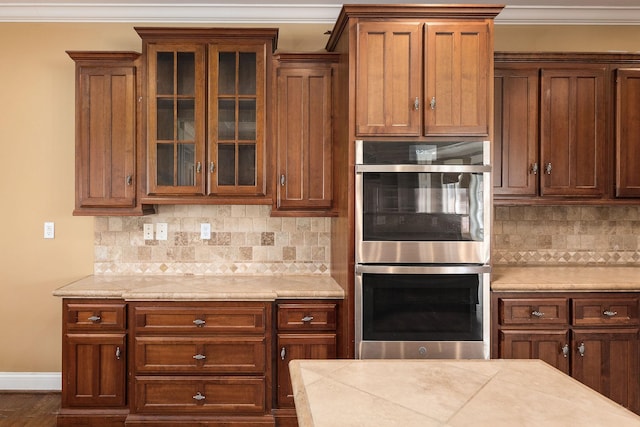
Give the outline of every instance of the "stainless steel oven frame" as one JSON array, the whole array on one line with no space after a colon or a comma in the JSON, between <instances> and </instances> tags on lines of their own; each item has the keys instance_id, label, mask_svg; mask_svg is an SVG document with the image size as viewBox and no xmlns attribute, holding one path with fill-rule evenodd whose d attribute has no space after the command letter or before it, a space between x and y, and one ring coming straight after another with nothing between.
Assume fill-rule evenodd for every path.
<instances>
[{"instance_id":1,"label":"stainless steel oven frame","mask_svg":"<svg viewBox=\"0 0 640 427\"><path fill-rule=\"evenodd\" d=\"M482 265L490 263L491 190L490 141L483 141L483 165L363 165L363 147L365 142L361 140L356 140L355 213L355 264L379 263L384 264L404 263L419 264L431 263L438 264L476 264ZM483 173L482 198L482 207L484 235L482 241L364 241L363 231L364 195L363 174L368 172L411 173Z\"/></svg>"},{"instance_id":2,"label":"stainless steel oven frame","mask_svg":"<svg viewBox=\"0 0 640 427\"><path fill-rule=\"evenodd\" d=\"M440 359L490 359L490 266L486 265L407 266L402 265L356 265L355 292L355 359L417 359L421 358ZM449 275L464 274L478 274L480 278L480 290L482 305L482 341L476 341L368 341L363 339L363 284L362 275L367 273L396 275L403 274L445 274Z\"/></svg>"}]
</instances>

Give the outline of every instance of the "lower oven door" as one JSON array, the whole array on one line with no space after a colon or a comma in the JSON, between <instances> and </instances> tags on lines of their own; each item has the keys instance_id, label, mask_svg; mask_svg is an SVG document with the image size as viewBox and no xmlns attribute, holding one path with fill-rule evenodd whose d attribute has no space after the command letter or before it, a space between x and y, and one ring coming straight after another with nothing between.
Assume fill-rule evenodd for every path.
<instances>
[{"instance_id":1,"label":"lower oven door","mask_svg":"<svg viewBox=\"0 0 640 427\"><path fill-rule=\"evenodd\" d=\"M488 359L490 354L489 339L489 302L490 266L463 265L455 266L358 265L356 269L355 310L355 345L356 359L396 358L408 359L417 358L470 359L468 358Z\"/></svg>"}]
</instances>

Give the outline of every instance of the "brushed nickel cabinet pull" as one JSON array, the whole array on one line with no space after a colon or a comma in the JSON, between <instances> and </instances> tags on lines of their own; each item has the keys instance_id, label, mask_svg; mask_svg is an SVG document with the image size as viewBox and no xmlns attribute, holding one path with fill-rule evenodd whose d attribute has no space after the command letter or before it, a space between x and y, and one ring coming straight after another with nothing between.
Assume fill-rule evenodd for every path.
<instances>
[{"instance_id":1,"label":"brushed nickel cabinet pull","mask_svg":"<svg viewBox=\"0 0 640 427\"><path fill-rule=\"evenodd\" d=\"M206 323L206 321L201 319L197 319L192 322L198 327L203 327Z\"/></svg>"},{"instance_id":2,"label":"brushed nickel cabinet pull","mask_svg":"<svg viewBox=\"0 0 640 427\"><path fill-rule=\"evenodd\" d=\"M537 162L531 165L530 172L535 175L537 175L539 169L538 164Z\"/></svg>"},{"instance_id":3,"label":"brushed nickel cabinet pull","mask_svg":"<svg viewBox=\"0 0 640 427\"><path fill-rule=\"evenodd\" d=\"M96 323L101 321L101 317L99 316L93 315L88 318L89 321Z\"/></svg>"},{"instance_id":4,"label":"brushed nickel cabinet pull","mask_svg":"<svg viewBox=\"0 0 640 427\"><path fill-rule=\"evenodd\" d=\"M430 102L430 108L433 110L435 110L436 106L436 101L435 97L432 97L432 98Z\"/></svg>"},{"instance_id":5,"label":"brushed nickel cabinet pull","mask_svg":"<svg viewBox=\"0 0 640 427\"><path fill-rule=\"evenodd\" d=\"M414 110L417 111L419 110L420 106L420 104L419 97L415 97L414 104Z\"/></svg>"},{"instance_id":6,"label":"brushed nickel cabinet pull","mask_svg":"<svg viewBox=\"0 0 640 427\"><path fill-rule=\"evenodd\" d=\"M192 357L196 360L202 360L206 359L206 356L202 354L197 354Z\"/></svg>"},{"instance_id":7,"label":"brushed nickel cabinet pull","mask_svg":"<svg viewBox=\"0 0 640 427\"><path fill-rule=\"evenodd\" d=\"M132 175L127 175L126 180L126 185L131 186L132 184Z\"/></svg>"},{"instance_id":8,"label":"brushed nickel cabinet pull","mask_svg":"<svg viewBox=\"0 0 640 427\"><path fill-rule=\"evenodd\" d=\"M547 175L551 175L552 169L552 165L549 161L549 163L547 163L545 167L545 171Z\"/></svg>"},{"instance_id":9,"label":"brushed nickel cabinet pull","mask_svg":"<svg viewBox=\"0 0 640 427\"><path fill-rule=\"evenodd\" d=\"M196 171L197 173L201 173L202 167L201 162L197 162L196 167Z\"/></svg>"},{"instance_id":10,"label":"brushed nickel cabinet pull","mask_svg":"<svg viewBox=\"0 0 640 427\"><path fill-rule=\"evenodd\" d=\"M585 347L584 342L581 342L579 346L578 347L578 351L581 357L584 357L585 351Z\"/></svg>"},{"instance_id":11,"label":"brushed nickel cabinet pull","mask_svg":"<svg viewBox=\"0 0 640 427\"><path fill-rule=\"evenodd\" d=\"M197 392L196 395L192 396L193 399L197 401L202 401L206 399L206 397L199 392Z\"/></svg>"},{"instance_id":12,"label":"brushed nickel cabinet pull","mask_svg":"<svg viewBox=\"0 0 640 427\"><path fill-rule=\"evenodd\" d=\"M530 314L535 317L540 318L544 317L544 312L540 312L540 311L535 310Z\"/></svg>"},{"instance_id":13,"label":"brushed nickel cabinet pull","mask_svg":"<svg viewBox=\"0 0 640 427\"><path fill-rule=\"evenodd\" d=\"M280 179L280 184L281 186L285 186L286 180L286 178L284 174L281 174Z\"/></svg>"},{"instance_id":14,"label":"brushed nickel cabinet pull","mask_svg":"<svg viewBox=\"0 0 640 427\"><path fill-rule=\"evenodd\" d=\"M120 347L117 347L116 350L115 355L117 360L120 360L121 356L121 351Z\"/></svg>"},{"instance_id":15,"label":"brushed nickel cabinet pull","mask_svg":"<svg viewBox=\"0 0 640 427\"><path fill-rule=\"evenodd\" d=\"M569 353L569 346L570 345L566 344L562 347L562 353L564 358L567 358Z\"/></svg>"},{"instance_id":16,"label":"brushed nickel cabinet pull","mask_svg":"<svg viewBox=\"0 0 640 427\"><path fill-rule=\"evenodd\" d=\"M314 317L312 316L306 316L301 319L301 320L303 323L307 323L313 321Z\"/></svg>"},{"instance_id":17,"label":"brushed nickel cabinet pull","mask_svg":"<svg viewBox=\"0 0 640 427\"><path fill-rule=\"evenodd\" d=\"M281 360L283 360L284 362L286 355L286 351L285 347L282 347L281 352L280 350L280 354Z\"/></svg>"},{"instance_id":18,"label":"brushed nickel cabinet pull","mask_svg":"<svg viewBox=\"0 0 640 427\"><path fill-rule=\"evenodd\" d=\"M613 317L617 315L618 313L616 311L606 310L603 313L603 315L610 317Z\"/></svg>"}]
</instances>

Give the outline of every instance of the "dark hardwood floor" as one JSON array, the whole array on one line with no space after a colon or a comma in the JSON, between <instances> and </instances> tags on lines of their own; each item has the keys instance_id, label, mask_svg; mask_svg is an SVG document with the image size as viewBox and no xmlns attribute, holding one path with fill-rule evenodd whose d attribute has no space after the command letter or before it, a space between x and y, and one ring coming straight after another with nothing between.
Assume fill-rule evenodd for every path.
<instances>
[{"instance_id":1,"label":"dark hardwood floor","mask_svg":"<svg viewBox=\"0 0 640 427\"><path fill-rule=\"evenodd\" d=\"M60 407L60 393L56 393L40 392L36 393L16 392L0 392L0 427L54 427L56 424L56 414Z\"/></svg>"}]
</instances>

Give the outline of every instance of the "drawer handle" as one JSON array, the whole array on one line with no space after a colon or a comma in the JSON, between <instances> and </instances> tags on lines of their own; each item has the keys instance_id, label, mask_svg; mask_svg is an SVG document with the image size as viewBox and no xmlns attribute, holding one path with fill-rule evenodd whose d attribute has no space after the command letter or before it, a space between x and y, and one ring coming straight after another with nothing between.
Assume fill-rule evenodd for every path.
<instances>
[{"instance_id":1,"label":"drawer handle","mask_svg":"<svg viewBox=\"0 0 640 427\"><path fill-rule=\"evenodd\" d=\"M115 355L117 360L120 360L121 356L121 350L119 346L116 349Z\"/></svg>"},{"instance_id":2,"label":"drawer handle","mask_svg":"<svg viewBox=\"0 0 640 427\"><path fill-rule=\"evenodd\" d=\"M303 323L307 323L313 321L314 317L312 316L306 316L301 319L301 320Z\"/></svg>"},{"instance_id":3,"label":"drawer handle","mask_svg":"<svg viewBox=\"0 0 640 427\"><path fill-rule=\"evenodd\" d=\"M206 359L206 356L202 354L197 354L192 357L196 360L202 360Z\"/></svg>"},{"instance_id":4,"label":"drawer handle","mask_svg":"<svg viewBox=\"0 0 640 427\"><path fill-rule=\"evenodd\" d=\"M93 315L88 318L88 320L95 323L96 322L100 322L102 317L98 316Z\"/></svg>"},{"instance_id":5,"label":"drawer handle","mask_svg":"<svg viewBox=\"0 0 640 427\"><path fill-rule=\"evenodd\" d=\"M562 347L562 354L564 358L567 358L569 353L569 346L570 345L566 344Z\"/></svg>"},{"instance_id":6,"label":"drawer handle","mask_svg":"<svg viewBox=\"0 0 640 427\"><path fill-rule=\"evenodd\" d=\"M203 327L206 323L206 321L201 319L197 319L192 322L198 327Z\"/></svg>"},{"instance_id":7,"label":"drawer handle","mask_svg":"<svg viewBox=\"0 0 640 427\"><path fill-rule=\"evenodd\" d=\"M544 312L541 312L536 310L532 312L531 315L537 317L537 318L541 318L544 317Z\"/></svg>"},{"instance_id":8,"label":"drawer handle","mask_svg":"<svg viewBox=\"0 0 640 427\"><path fill-rule=\"evenodd\" d=\"M197 401L202 401L206 399L206 397L199 392L197 392L196 395L192 396L193 399Z\"/></svg>"},{"instance_id":9,"label":"drawer handle","mask_svg":"<svg viewBox=\"0 0 640 427\"><path fill-rule=\"evenodd\" d=\"M280 354L281 360L283 360L284 362L286 355L286 351L285 347L282 347Z\"/></svg>"},{"instance_id":10,"label":"drawer handle","mask_svg":"<svg viewBox=\"0 0 640 427\"><path fill-rule=\"evenodd\" d=\"M585 351L585 347L584 342L581 342L579 346L578 347L578 351L581 357L584 357Z\"/></svg>"},{"instance_id":11,"label":"drawer handle","mask_svg":"<svg viewBox=\"0 0 640 427\"><path fill-rule=\"evenodd\" d=\"M603 315L610 317L613 317L617 315L618 313L616 311L606 310L603 313Z\"/></svg>"}]
</instances>

